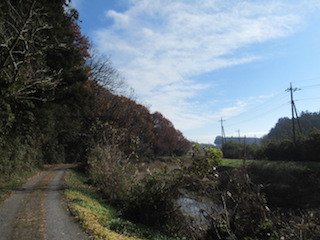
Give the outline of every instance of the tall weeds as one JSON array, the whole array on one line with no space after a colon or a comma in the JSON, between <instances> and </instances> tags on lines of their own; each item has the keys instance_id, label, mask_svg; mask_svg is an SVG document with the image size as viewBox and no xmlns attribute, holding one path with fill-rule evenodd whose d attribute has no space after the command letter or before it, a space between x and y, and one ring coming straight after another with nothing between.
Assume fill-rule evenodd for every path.
<instances>
[{"instance_id":1,"label":"tall weeds","mask_svg":"<svg viewBox=\"0 0 320 240\"><path fill-rule=\"evenodd\" d=\"M132 174L134 173L133 169L125 156L119 149L117 145L113 144L102 146L98 146L91 150L88 157L89 173L91 180L99 187L105 198L114 203L124 198L126 194L130 189L132 185Z\"/></svg>"}]
</instances>

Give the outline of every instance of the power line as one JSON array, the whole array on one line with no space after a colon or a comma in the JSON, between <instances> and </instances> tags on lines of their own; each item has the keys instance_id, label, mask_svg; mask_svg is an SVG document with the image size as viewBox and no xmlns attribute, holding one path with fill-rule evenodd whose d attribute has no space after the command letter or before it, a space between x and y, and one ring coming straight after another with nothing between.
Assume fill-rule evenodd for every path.
<instances>
[{"instance_id":1,"label":"power line","mask_svg":"<svg viewBox=\"0 0 320 240\"><path fill-rule=\"evenodd\" d=\"M313 84L315 85L302 86L303 89L310 88L315 88L320 87L320 84Z\"/></svg>"},{"instance_id":2,"label":"power line","mask_svg":"<svg viewBox=\"0 0 320 240\"><path fill-rule=\"evenodd\" d=\"M252 117L247 118L241 121L231 124L227 125L229 127L242 123L251 121L262 117L268 114L269 113L274 111L288 104L287 102L285 103L280 104L282 105L278 105L278 106L267 111L260 114L255 115Z\"/></svg>"},{"instance_id":3,"label":"power line","mask_svg":"<svg viewBox=\"0 0 320 240\"><path fill-rule=\"evenodd\" d=\"M275 94L266 101L260 104L248 109L248 110L252 111L258 109L262 109L262 107L265 107L270 105L271 103L272 105L273 100L274 102L276 98L284 98L285 96L283 92L279 92Z\"/></svg>"},{"instance_id":4,"label":"power line","mask_svg":"<svg viewBox=\"0 0 320 240\"><path fill-rule=\"evenodd\" d=\"M228 126L233 126L243 122L250 121L265 115L268 113L273 111L287 104L287 102L285 103L283 103L279 106L274 107L270 109L269 106L271 107L271 106L275 104L271 101L273 101L278 97L280 96L282 97L277 99L282 102L283 99L287 97L284 95L277 95L277 97L272 98L272 99L259 105L257 105L251 108L249 108L244 112L235 117L237 122L234 122L231 118L230 122L232 123L228 124ZM267 108L267 112L266 110Z\"/></svg>"},{"instance_id":5,"label":"power line","mask_svg":"<svg viewBox=\"0 0 320 240\"><path fill-rule=\"evenodd\" d=\"M275 111L275 110L280 108L289 103L287 103L287 102L271 109L267 111L264 111L267 107L273 105L273 101L276 101L276 99L281 100L285 97L286 97L283 92L284 91L280 91L273 95L270 99L266 101L261 104L253 106L252 108L248 108L245 112L240 114L236 117L241 119L241 118L245 117L244 120L239 121L234 123L233 124L231 119L231 124L226 125L228 127L240 124L244 122L246 122L251 121L264 116L271 112ZM291 102L290 100L291 108L291 113L293 117L293 129L295 129L293 134L295 135L296 133L296 121L298 124L298 126L301 133L301 128L299 118L299 116L296 108L295 101L315 100L320 99L320 98L306 98L294 100L293 97L293 93L302 89L294 88L292 87L292 83L291 81L290 85L291 86L285 90L290 93ZM307 88L315 88L320 87L320 84L312 84L314 85L310 85L304 86L302 90L304 90ZM298 82L307 82L311 80L320 79L319 77L315 78L312 78L300 81ZM260 110L265 112L258 114L256 113ZM256 114L254 116L250 117L247 116L252 114ZM222 129L224 132L223 123L222 125ZM243 117L239 116L239 115L243 115ZM222 119L221 119L221 120L226 121Z\"/></svg>"},{"instance_id":6,"label":"power line","mask_svg":"<svg viewBox=\"0 0 320 240\"><path fill-rule=\"evenodd\" d=\"M320 100L320 97L317 97L313 98L307 98L297 99L294 101L300 101L313 100Z\"/></svg>"},{"instance_id":7,"label":"power line","mask_svg":"<svg viewBox=\"0 0 320 240\"><path fill-rule=\"evenodd\" d=\"M320 77L313 77L315 78L311 78L302 80L293 81L292 83L296 83L309 82L313 80L319 80L320 78Z\"/></svg>"},{"instance_id":8,"label":"power line","mask_svg":"<svg viewBox=\"0 0 320 240\"><path fill-rule=\"evenodd\" d=\"M282 107L283 106L287 104L287 103L279 105L271 109L260 114L256 114L252 117L249 117L247 116L251 114L247 112L257 113L258 112L254 110L266 109L267 106L271 106L273 103L271 102L276 100L275 99L281 97L279 98L283 99L287 96L283 95L283 92L279 92L276 94L271 98L268 101L264 102L263 103L252 108L247 109L245 115L246 118L236 123L233 123L227 126L232 126L248 121L254 120L258 118L262 117L271 112ZM298 99L294 101L310 100L313 100L320 99L320 98L306 98L302 99ZM315 86L320 86L320 84L316 84L318 85L310 85L310 87ZM298 88L300 89L293 89L296 91L302 89Z\"/></svg>"}]
</instances>

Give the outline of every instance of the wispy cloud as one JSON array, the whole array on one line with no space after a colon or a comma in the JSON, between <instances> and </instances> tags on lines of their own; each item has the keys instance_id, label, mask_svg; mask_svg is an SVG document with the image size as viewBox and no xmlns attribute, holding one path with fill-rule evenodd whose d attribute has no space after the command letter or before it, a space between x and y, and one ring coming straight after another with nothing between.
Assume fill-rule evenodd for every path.
<instances>
[{"instance_id":1,"label":"wispy cloud","mask_svg":"<svg viewBox=\"0 0 320 240\"><path fill-rule=\"evenodd\" d=\"M240 55L238 50L248 47L252 44L263 43L267 41L285 37L295 32L297 27L303 22L303 10L319 4L318 1L259 0L255 1L217 0L202 0L196 1L174 0L130 0L130 7L125 11L108 10L104 16L114 22L104 29L99 29L95 32L94 41L100 50L111 55L114 62L140 97L151 105L151 109L163 112L179 129L189 129L205 125L210 118L216 118L219 114L225 116L232 116L242 113L246 108L246 103L241 101L234 102L234 106L221 109L216 112L200 112L201 104L195 101L195 97L207 89L214 88L214 83L191 80L196 76L222 68L254 61L262 57L249 52Z\"/></svg>"},{"instance_id":2,"label":"wispy cloud","mask_svg":"<svg viewBox=\"0 0 320 240\"><path fill-rule=\"evenodd\" d=\"M70 3L71 7L78 9L80 9L83 2L83 0L72 0Z\"/></svg>"}]
</instances>

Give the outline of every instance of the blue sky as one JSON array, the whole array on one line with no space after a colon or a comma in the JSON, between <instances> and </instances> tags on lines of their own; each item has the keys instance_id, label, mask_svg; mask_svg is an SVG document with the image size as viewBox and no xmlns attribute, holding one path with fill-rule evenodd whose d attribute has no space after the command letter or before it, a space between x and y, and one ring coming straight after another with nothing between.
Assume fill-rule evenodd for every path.
<instances>
[{"instance_id":1,"label":"blue sky","mask_svg":"<svg viewBox=\"0 0 320 240\"><path fill-rule=\"evenodd\" d=\"M73 0L73 5L79 10L82 32L90 38L95 48L101 53L111 57L112 62L136 93L137 101L148 106L152 112L159 111L164 115L191 140L208 143L213 143L216 136L221 134L219 119L225 119L224 125L226 136L236 136L239 129L242 136L253 137L261 137L271 129L280 117L290 117L290 95L286 91L291 81L294 87L302 88L294 93L298 111L320 112L320 0L136 0Z\"/></svg>"}]
</instances>

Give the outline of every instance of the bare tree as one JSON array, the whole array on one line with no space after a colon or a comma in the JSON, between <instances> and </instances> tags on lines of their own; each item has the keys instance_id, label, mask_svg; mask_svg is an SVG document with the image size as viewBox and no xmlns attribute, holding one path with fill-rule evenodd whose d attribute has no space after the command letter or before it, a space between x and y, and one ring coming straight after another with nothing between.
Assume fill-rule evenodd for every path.
<instances>
[{"instance_id":1,"label":"bare tree","mask_svg":"<svg viewBox=\"0 0 320 240\"><path fill-rule=\"evenodd\" d=\"M91 53L91 57L87 62L88 65L90 70L89 75L89 79L109 90L110 92L117 93L123 93L123 92L126 87L126 83L124 79L120 74L118 70L114 67L110 58L111 57L104 57L100 55L99 56L96 52L92 52L94 53Z\"/></svg>"},{"instance_id":2,"label":"bare tree","mask_svg":"<svg viewBox=\"0 0 320 240\"><path fill-rule=\"evenodd\" d=\"M46 65L45 54L49 48L57 47L58 43L49 43L46 32L52 29L47 20L47 14L37 0L25 0L22 5L19 1L5 0L0 5L0 85L3 90L1 94L3 98L18 99L28 99L46 101L47 97L43 93L47 90L53 89L59 84L61 71L53 71Z\"/></svg>"}]
</instances>

